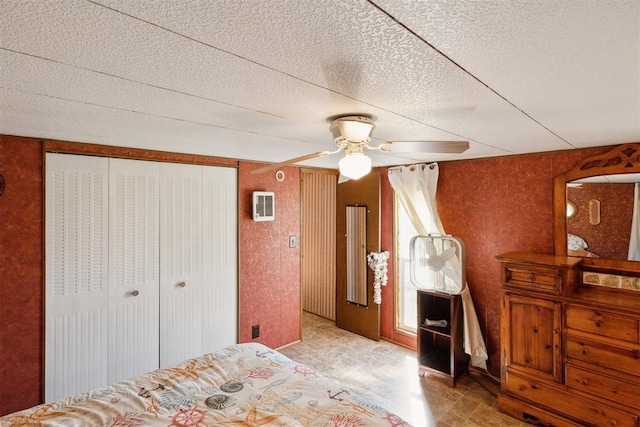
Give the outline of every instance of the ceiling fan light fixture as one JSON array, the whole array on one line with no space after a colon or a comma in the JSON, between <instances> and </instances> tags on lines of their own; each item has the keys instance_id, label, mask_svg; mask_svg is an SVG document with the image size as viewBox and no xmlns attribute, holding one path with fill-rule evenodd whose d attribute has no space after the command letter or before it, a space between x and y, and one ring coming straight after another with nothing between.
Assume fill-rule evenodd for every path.
<instances>
[{"instance_id":1,"label":"ceiling fan light fixture","mask_svg":"<svg viewBox=\"0 0 640 427\"><path fill-rule=\"evenodd\" d=\"M346 155L339 161L339 169L342 177L346 179L358 179L370 172L371 168L371 159L363 154L364 149L377 150L386 153L390 152L399 153L462 153L469 148L469 141L384 141L375 146L370 146L371 134L375 126L373 118L363 115L355 115L347 115L335 118L329 118L331 122L329 129L332 134L337 148L333 151L323 151L294 158L277 163L264 166L252 170L253 174L261 173L287 165L294 164L344 151Z\"/></svg>"},{"instance_id":2,"label":"ceiling fan light fixture","mask_svg":"<svg viewBox=\"0 0 640 427\"><path fill-rule=\"evenodd\" d=\"M339 162L339 172L344 176L351 179L356 180L368 174L371 170L371 159L367 156L360 152L356 152L354 153L346 153L344 157Z\"/></svg>"},{"instance_id":3,"label":"ceiling fan light fixture","mask_svg":"<svg viewBox=\"0 0 640 427\"><path fill-rule=\"evenodd\" d=\"M371 133L375 126L372 120L367 117L361 116L347 116L335 120L330 127L331 132L333 133L334 139L341 138L349 142L361 143L365 143L369 141Z\"/></svg>"}]
</instances>

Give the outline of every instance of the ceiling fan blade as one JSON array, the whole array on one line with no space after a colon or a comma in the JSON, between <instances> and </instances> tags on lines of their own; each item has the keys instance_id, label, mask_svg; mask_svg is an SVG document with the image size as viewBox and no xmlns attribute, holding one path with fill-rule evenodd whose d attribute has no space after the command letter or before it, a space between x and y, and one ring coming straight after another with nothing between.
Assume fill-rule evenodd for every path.
<instances>
[{"instance_id":1,"label":"ceiling fan blade","mask_svg":"<svg viewBox=\"0 0 640 427\"><path fill-rule=\"evenodd\" d=\"M469 147L469 141L394 141L392 142L383 142L379 147L380 151L386 152L405 153L450 153L459 154L465 152Z\"/></svg>"},{"instance_id":2,"label":"ceiling fan blade","mask_svg":"<svg viewBox=\"0 0 640 427\"><path fill-rule=\"evenodd\" d=\"M280 167L312 159L325 156L335 152L329 151L323 151L294 158L281 162L264 166L251 171L252 174L258 174L262 173L279 168Z\"/></svg>"}]
</instances>

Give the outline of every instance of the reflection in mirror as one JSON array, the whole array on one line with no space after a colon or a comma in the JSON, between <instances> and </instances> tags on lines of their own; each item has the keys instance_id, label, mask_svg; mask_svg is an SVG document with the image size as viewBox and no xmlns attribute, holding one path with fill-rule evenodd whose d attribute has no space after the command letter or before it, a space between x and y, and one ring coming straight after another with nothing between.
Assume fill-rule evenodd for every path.
<instances>
[{"instance_id":1,"label":"reflection in mirror","mask_svg":"<svg viewBox=\"0 0 640 427\"><path fill-rule=\"evenodd\" d=\"M590 225L599 225L601 220L600 217L600 201L597 199L592 199L590 200L589 201L589 221Z\"/></svg>"},{"instance_id":2,"label":"reflection in mirror","mask_svg":"<svg viewBox=\"0 0 640 427\"><path fill-rule=\"evenodd\" d=\"M567 217L568 249L568 255L574 255L610 259L627 260L632 222L634 183L584 183L580 186L572 185L567 185L567 198L576 204L576 213L572 218Z\"/></svg>"},{"instance_id":3,"label":"reflection in mirror","mask_svg":"<svg viewBox=\"0 0 640 427\"><path fill-rule=\"evenodd\" d=\"M366 220L367 210L366 206L346 206L346 250L347 258L346 262L347 266L347 301L353 303L364 306L368 305L367 293L366 232Z\"/></svg>"},{"instance_id":4,"label":"reflection in mirror","mask_svg":"<svg viewBox=\"0 0 640 427\"><path fill-rule=\"evenodd\" d=\"M567 203L567 218L573 218L577 213L577 208L575 204L575 203L570 200L568 200Z\"/></svg>"}]
</instances>

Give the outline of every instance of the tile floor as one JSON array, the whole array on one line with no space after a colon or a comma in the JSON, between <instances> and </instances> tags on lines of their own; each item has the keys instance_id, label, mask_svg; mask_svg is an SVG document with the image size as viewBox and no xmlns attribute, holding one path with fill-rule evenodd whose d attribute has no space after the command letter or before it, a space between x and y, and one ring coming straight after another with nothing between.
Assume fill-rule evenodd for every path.
<instances>
[{"instance_id":1,"label":"tile floor","mask_svg":"<svg viewBox=\"0 0 640 427\"><path fill-rule=\"evenodd\" d=\"M418 376L415 352L382 340L377 342L338 328L330 321L306 312L303 316L303 340L279 350L285 355L316 370L324 375L338 380L347 386L368 391L385 400L387 408L417 427L472 426L526 426L518 420L498 412L495 396L467 375L460 377L455 388L450 388L438 379Z\"/></svg>"}]
</instances>

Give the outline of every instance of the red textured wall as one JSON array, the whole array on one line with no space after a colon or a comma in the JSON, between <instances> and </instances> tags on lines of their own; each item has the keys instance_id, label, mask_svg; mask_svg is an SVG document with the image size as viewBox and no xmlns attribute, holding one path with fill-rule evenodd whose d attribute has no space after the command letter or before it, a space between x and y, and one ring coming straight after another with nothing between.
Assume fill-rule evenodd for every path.
<instances>
[{"instance_id":1,"label":"red textured wall","mask_svg":"<svg viewBox=\"0 0 640 427\"><path fill-rule=\"evenodd\" d=\"M446 232L462 238L466 245L467 278L489 355L489 371L497 377L500 372L500 316L499 297L501 289L499 264L495 256L510 251L524 251L540 253L553 253L553 181L555 177L571 169L584 158L607 150L599 148L463 161L441 162L437 198L438 210Z\"/></svg>"},{"instance_id":2,"label":"red textured wall","mask_svg":"<svg viewBox=\"0 0 640 427\"><path fill-rule=\"evenodd\" d=\"M43 321L43 181L42 177L43 159L42 141L35 139L19 138L0 135L0 173L4 178L6 186L4 193L0 197L0 415L38 404L41 400Z\"/></svg>"},{"instance_id":3,"label":"red textured wall","mask_svg":"<svg viewBox=\"0 0 640 427\"><path fill-rule=\"evenodd\" d=\"M510 251L526 251L542 253L553 253L553 181L555 177L573 168L580 159L609 150L607 148L555 152L484 159L441 162L437 198L437 208L446 232L462 239L466 247L467 278L489 355L489 372L498 377L500 372L500 316L499 297L501 289L499 264L495 256ZM390 286L383 290L383 303L381 309L381 335L390 340L415 348L415 338L408 337L394 329L394 289ZM392 191L387 179L382 179L382 207L382 250L392 250L393 226L393 202ZM393 266L389 270L389 286L393 284Z\"/></svg>"},{"instance_id":4,"label":"red textured wall","mask_svg":"<svg viewBox=\"0 0 640 427\"><path fill-rule=\"evenodd\" d=\"M239 224L240 242L239 251L240 317L239 334L240 342L257 341L274 349L301 339L300 245L300 173L298 167L285 167L280 169L285 173L285 179L279 183L275 178L275 171L252 175L251 170L262 166L255 163L239 162ZM275 221L256 222L252 220L252 191L271 191L275 193ZM252 341L251 334L253 325L260 325L260 337ZM298 241L295 248L288 248L289 236L296 236Z\"/></svg>"},{"instance_id":5,"label":"red textured wall","mask_svg":"<svg viewBox=\"0 0 640 427\"><path fill-rule=\"evenodd\" d=\"M567 232L577 235L584 239L589 246L588 250L601 258L627 260L633 212L634 183L619 183L617 184L584 184L580 187L567 189L567 198L576 204L577 212L573 218L567 220ZM589 224L589 202L592 198L600 201L600 223L596 225Z\"/></svg>"}]
</instances>

